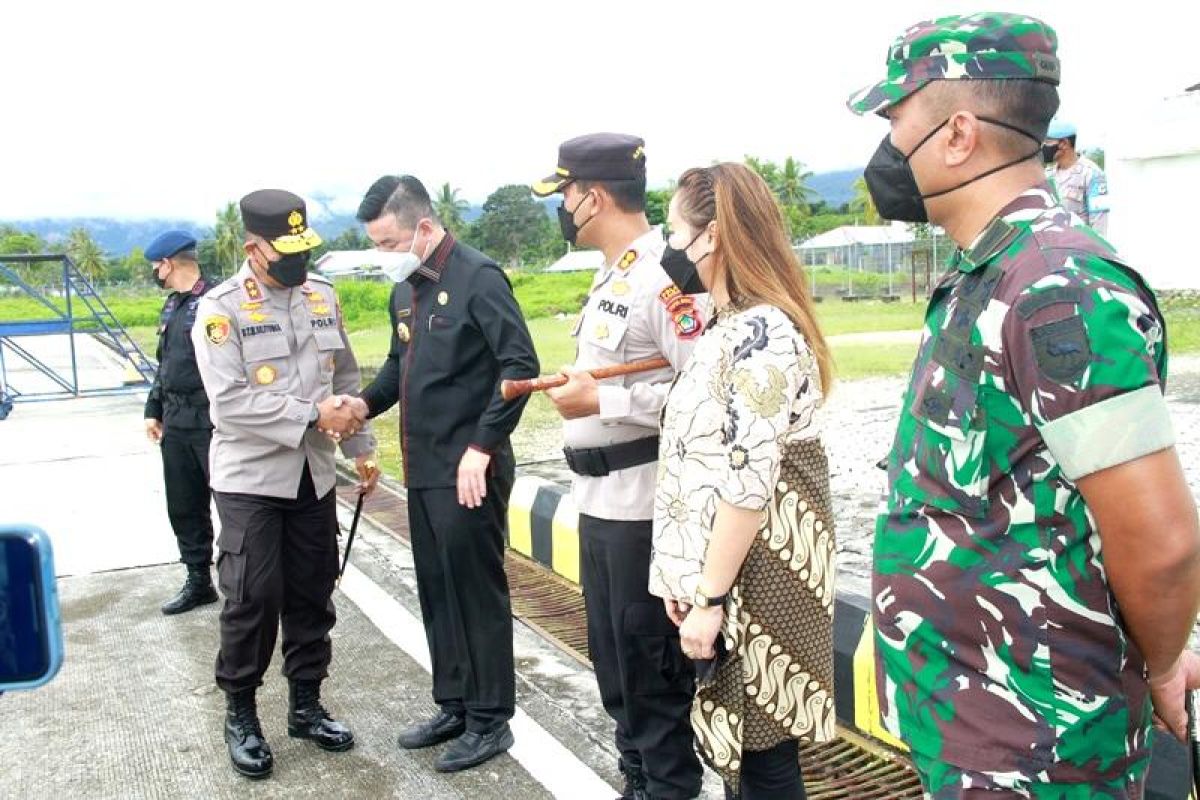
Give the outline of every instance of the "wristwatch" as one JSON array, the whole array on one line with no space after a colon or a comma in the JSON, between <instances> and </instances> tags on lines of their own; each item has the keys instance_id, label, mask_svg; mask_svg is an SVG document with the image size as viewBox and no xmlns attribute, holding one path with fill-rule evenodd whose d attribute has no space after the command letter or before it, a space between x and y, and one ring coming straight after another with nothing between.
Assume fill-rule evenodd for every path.
<instances>
[{"instance_id":1,"label":"wristwatch","mask_svg":"<svg viewBox=\"0 0 1200 800\"><path fill-rule=\"evenodd\" d=\"M728 592L715 596L710 597L701 590L697 588L693 600L693 606L701 608L709 608L723 606L728 596Z\"/></svg>"}]
</instances>

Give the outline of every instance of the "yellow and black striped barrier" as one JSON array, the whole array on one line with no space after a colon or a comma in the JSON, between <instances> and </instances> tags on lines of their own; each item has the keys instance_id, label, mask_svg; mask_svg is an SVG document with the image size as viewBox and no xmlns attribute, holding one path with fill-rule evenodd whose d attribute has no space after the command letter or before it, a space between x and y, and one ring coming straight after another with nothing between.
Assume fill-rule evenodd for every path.
<instances>
[{"instance_id":1,"label":"yellow and black striped barrier","mask_svg":"<svg viewBox=\"0 0 1200 800\"><path fill-rule=\"evenodd\" d=\"M840 592L835 601L834 624L835 706L840 725L906 753L908 748L884 729L877 698L873 638L868 599ZM510 548L535 561L576 585L580 583L580 553L577 510L568 491L558 484L533 476L522 476L516 480L509 504L507 541ZM1155 732L1153 737L1152 768L1147 782L1145 800L1182 800L1190 797L1191 773L1187 750L1170 736Z\"/></svg>"}]
</instances>

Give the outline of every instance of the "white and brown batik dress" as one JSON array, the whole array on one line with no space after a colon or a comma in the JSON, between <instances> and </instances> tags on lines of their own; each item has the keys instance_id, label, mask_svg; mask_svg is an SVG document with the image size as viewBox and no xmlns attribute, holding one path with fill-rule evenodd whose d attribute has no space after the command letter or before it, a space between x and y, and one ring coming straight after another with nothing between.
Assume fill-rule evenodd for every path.
<instances>
[{"instance_id":1,"label":"white and brown batik dress","mask_svg":"<svg viewBox=\"0 0 1200 800\"><path fill-rule=\"evenodd\" d=\"M803 336L784 313L771 305L720 312L697 344L691 360L675 380L663 412L649 589L654 594L691 603L699 582L719 499L737 507L764 511L763 522L725 606L724 638L729 653L710 685L698 691L690 718L706 762L734 787L738 786L743 749L766 750L791 737L806 742L826 742L835 736L832 640L834 593L834 534L830 500L828 464L815 419L822 399L817 364Z\"/></svg>"}]
</instances>

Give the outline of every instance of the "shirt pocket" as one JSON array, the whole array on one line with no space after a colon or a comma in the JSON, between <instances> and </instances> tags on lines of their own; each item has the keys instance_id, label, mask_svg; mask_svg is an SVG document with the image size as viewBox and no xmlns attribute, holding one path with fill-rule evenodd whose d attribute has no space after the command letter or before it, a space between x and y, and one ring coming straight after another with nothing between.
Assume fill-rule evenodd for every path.
<instances>
[{"instance_id":1,"label":"shirt pocket","mask_svg":"<svg viewBox=\"0 0 1200 800\"><path fill-rule=\"evenodd\" d=\"M902 423L898 436L898 457L892 463L893 487L901 494L933 507L971 517L985 517L989 506L990 470L987 455L987 412L981 397L979 370L982 365L982 348L955 348L952 343L948 346L939 346L915 383L907 411L911 424Z\"/></svg>"},{"instance_id":2,"label":"shirt pocket","mask_svg":"<svg viewBox=\"0 0 1200 800\"><path fill-rule=\"evenodd\" d=\"M579 336L586 342L594 347L617 356L624 355L626 334L628 329L628 322L615 316L601 313L591 313L584 319Z\"/></svg>"},{"instance_id":3,"label":"shirt pocket","mask_svg":"<svg viewBox=\"0 0 1200 800\"><path fill-rule=\"evenodd\" d=\"M331 381L336 366L336 362L340 351L344 349L344 345L340 331L336 328L320 328L313 331L314 341L318 350L318 357L322 380L326 382Z\"/></svg>"},{"instance_id":4,"label":"shirt pocket","mask_svg":"<svg viewBox=\"0 0 1200 800\"><path fill-rule=\"evenodd\" d=\"M246 377L251 387L264 390L275 390L278 385L286 386L290 371L290 347L283 333L248 336L243 339L242 350Z\"/></svg>"}]
</instances>

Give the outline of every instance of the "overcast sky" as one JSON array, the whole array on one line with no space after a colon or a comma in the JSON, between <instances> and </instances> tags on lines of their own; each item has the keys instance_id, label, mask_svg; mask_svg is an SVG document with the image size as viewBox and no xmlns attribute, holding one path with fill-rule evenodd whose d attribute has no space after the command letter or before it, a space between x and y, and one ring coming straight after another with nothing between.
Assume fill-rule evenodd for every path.
<instances>
[{"instance_id":1,"label":"overcast sky","mask_svg":"<svg viewBox=\"0 0 1200 800\"><path fill-rule=\"evenodd\" d=\"M801 2L624 0L516 2L302 2L38 2L15 0L5 6L0 66L4 81L0 150L0 220L50 216L183 217L210 225L216 207L258 187L284 187L350 211L373 178L388 172L412 172L433 189L447 180L473 203L503 183L529 183L553 170L558 142L579 133L610 129L645 136L651 185L660 185L690 166L752 154L778 161L792 154L815 172L864 164L887 127L881 120L856 118L843 107L848 93L883 76L886 48L895 35L917 19L975 9L958 2ZM1082 148L1100 145L1123 113L1200 81L1194 37L1200 25L1200 2L1091 3L1063 0L991 4L992 8L1036 14L1057 28L1063 65L1063 112L1078 122Z\"/></svg>"}]
</instances>

